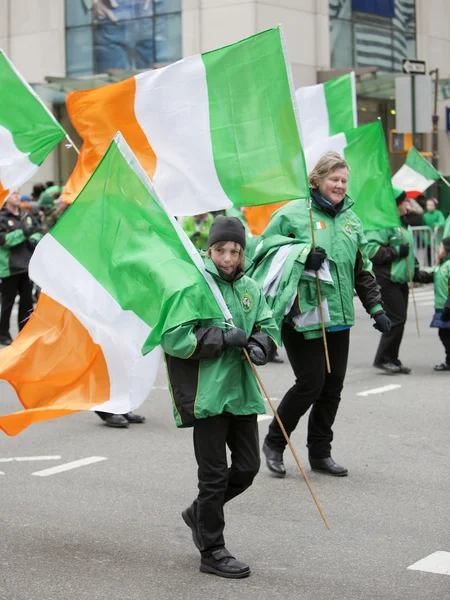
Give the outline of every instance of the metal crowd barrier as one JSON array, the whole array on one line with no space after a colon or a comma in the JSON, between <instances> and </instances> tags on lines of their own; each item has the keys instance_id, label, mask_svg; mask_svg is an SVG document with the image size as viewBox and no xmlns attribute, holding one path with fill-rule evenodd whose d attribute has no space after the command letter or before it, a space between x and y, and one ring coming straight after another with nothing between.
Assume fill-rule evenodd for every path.
<instances>
[{"instance_id":1,"label":"metal crowd barrier","mask_svg":"<svg viewBox=\"0 0 450 600\"><path fill-rule=\"evenodd\" d=\"M436 264L437 252L442 239L444 227L442 226L431 228L427 226L416 226L411 228L413 232L414 240L414 248L415 254L420 263L421 267L431 267Z\"/></svg>"}]
</instances>

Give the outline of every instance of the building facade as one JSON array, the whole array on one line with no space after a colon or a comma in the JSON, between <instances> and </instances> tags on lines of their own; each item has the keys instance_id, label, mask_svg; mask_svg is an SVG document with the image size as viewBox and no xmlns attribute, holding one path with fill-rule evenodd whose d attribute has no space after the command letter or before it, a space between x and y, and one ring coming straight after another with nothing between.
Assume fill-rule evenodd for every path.
<instances>
[{"instance_id":1,"label":"building facade","mask_svg":"<svg viewBox=\"0 0 450 600\"><path fill-rule=\"evenodd\" d=\"M439 69L437 109L439 118L439 169L450 174L450 134L446 132L445 108L450 106L450 0L25 0L0 0L0 44L24 76L53 109L71 134L63 99L68 90L92 87L125 78L139 70L161 66L187 56L220 47L281 23L286 37L295 86L312 85L356 68L359 118L361 124L381 116L386 132L395 127L395 78L400 74L403 58L426 60L427 70ZM38 179L64 182L77 160L75 153L61 145L39 170ZM405 160L400 156L391 156L391 167L396 168ZM431 150L431 135L425 137L425 150Z\"/></svg>"}]
</instances>

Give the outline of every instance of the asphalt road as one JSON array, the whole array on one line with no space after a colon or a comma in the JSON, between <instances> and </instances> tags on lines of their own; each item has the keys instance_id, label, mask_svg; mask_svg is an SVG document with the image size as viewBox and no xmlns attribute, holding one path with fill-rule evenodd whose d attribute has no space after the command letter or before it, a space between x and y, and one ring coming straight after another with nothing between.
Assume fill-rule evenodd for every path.
<instances>
[{"instance_id":1,"label":"asphalt road","mask_svg":"<svg viewBox=\"0 0 450 600\"><path fill-rule=\"evenodd\" d=\"M352 333L351 356L343 399L335 427L334 458L349 468L349 477L338 479L311 472L307 466L304 418L292 439L332 529L327 531L291 455L286 454L288 474L285 480L272 479L264 465L250 490L226 507L228 549L251 565L252 575L247 580L231 581L199 573L199 555L179 514L196 494L196 468L192 448L191 431L175 429L163 368L152 394L140 411L148 422L121 430L106 428L94 414L84 413L33 426L15 438L0 437L1 534L0 541L0 598L7 600L225 600L244 597L248 600L282 599L323 600L444 600L450 597L450 565L448 574L407 569L414 563L437 552L450 552L449 500L450 494L449 459L450 373L434 373L431 366L443 360L443 352L435 330L427 328L432 312L430 289L418 292L421 336L418 340L412 311L402 350L402 361L414 369L410 376L389 376L375 371L371 366L378 336L358 304L358 322ZM289 364L261 367L260 372L271 396L278 401L293 380ZM32 473L89 457L107 459L46 476L37 476ZM13 390L0 381L0 404L3 415L19 408ZM362 392L395 385L402 387L362 396ZM14 461L5 459L47 456L59 458ZM260 434L264 436L269 420L260 422Z\"/></svg>"}]
</instances>

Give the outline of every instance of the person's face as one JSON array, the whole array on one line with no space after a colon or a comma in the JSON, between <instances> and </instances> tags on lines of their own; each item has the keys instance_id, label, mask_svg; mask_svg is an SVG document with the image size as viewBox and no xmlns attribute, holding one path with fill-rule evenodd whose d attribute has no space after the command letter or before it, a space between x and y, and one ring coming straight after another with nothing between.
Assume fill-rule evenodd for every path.
<instances>
[{"instance_id":1,"label":"person's face","mask_svg":"<svg viewBox=\"0 0 450 600\"><path fill-rule=\"evenodd\" d=\"M8 198L5 202L5 206L9 209L15 210L15 211L19 209L21 204L20 194L17 192L13 192Z\"/></svg>"},{"instance_id":2,"label":"person's face","mask_svg":"<svg viewBox=\"0 0 450 600\"><path fill-rule=\"evenodd\" d=\"M212 248L210 249L211 258L216 266L227 273L233 273L236 269L240 260L240 251L241 247L238 243L230 241L226 243L221 249Z\"/></svg>"},{"instance_id":3,"label":"person's face","mask_svg":"<svg viewBox=\"0 0 450 600\"><path fill-rule=\"evenodd\" d=\"M409 206L408 198L403 201L397 207L400 218L401 217L407 214Z\"/></svg>"},{"instance_id":4,"label":"person's face","mask_svg":"<svg viewBox=\"0 0 450 600\"><path fill-rule=\"evenodd\" d=\"M426 203L426 208L428 212L433 212L436 208L436 206L433 200L428 200Z\"/></svg>"},{"instance_id":5,"label":"person's face","mask_svg":"<svg viewBox=\"0 0 450 600\"><path fill-rule=\"evenodd\" d=\"M319 183L319 192L334 205L339 204L344 198L347 190L348 182L348 171L345 167L334 171Z\"/></svg>"}]
</instances>

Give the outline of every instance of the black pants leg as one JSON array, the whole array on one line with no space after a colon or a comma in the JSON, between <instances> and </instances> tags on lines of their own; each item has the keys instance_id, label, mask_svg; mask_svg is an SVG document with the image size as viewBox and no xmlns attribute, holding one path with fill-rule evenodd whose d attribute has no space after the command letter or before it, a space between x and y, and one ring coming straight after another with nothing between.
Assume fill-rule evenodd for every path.
<instances>
[{"instance_id":1,"label":"black pants leg","mask_svg":"<svg viewBox=\"0 0 450 600\"><path fill-rule=\"evenodd\" d=\"M391 331L382 334L374 362L378 364L385 362L391 362L398 365L399 359L399 350L403 335L407 316L409 289L407 284L401 284L391 283L381 288L381 292L384 309L391 321Z\"/></svg>"},{"instance_id":2,"label":"black pants leg","mask_svg":"<svg viewBox=\"0 0 450 600\"><path fill-rule=\"evenodd\" d=\"M450 329L445 329L439 328L438 330L438 334L441 341L444 346L446 355L445 360L445 364L450 366Z\"/></svg>"},{"instance_id":3,"label":"black pants leg","mask_svg":"<svg viewBox=\"0 0 450 600\"><path fill-rule=\"evenodd\" d=\"M285 323L282 330L283 343L296 378L294 386L286 393L278 408L278 413L288 435L291 436L302 416L313 406L312 416L308 428L308 443L310 455L316 459L330 456L333 425L337 411L346 371L349 343L349 330L329 333L327 339L332 373L327 375L323 342L322 338L305 340L304 336ZM266 440L270 448L283 452L285 448L286 442L277 421L273 418Z\"/></svg>"},{"instance_id":4,"label":"black pants leg","mask_svg":"<svg viewBox=\"0 0 450 600\"><path fill-rule=\"evenodd\" d=\"M256 415L238 417L228 414L197 420L194 424L194 446L198 469L198 481L199 494L193 505L198 524L202 548L201 554L208 557L214 550L225 546L223 532L225 524L223 507L225 503L246 490L251 484L259 469L260 464L257 419ZM226 450L227 444L231 451L231 465L228 469Z\"/></svg>"},{"instance_id":5,"label":"black pants leg","mask_svg":"<svg viewBox=\"0 0 450 600\"><path fill-rule=\"evenodd\" d=\"M33 284L28 275L28 273L23 273L19 275L18 286L19 299L18 322L19 331L21 331L30 317L33 311L33 302L32 298Z\"/></svg>"},{"instance_id":6,"label":"black pants leg","mask_svg":"<svg viewBox=\"0 0 450 600\"><path fill-rule=\"evenodd\" d=\"M19 285L19 275L11 275L13 276L6 277L2 279L1 290L1 305L0 328L0 336L10 337L10 320L11 314L18 291Z\"/></svg>"}]
</instances>

